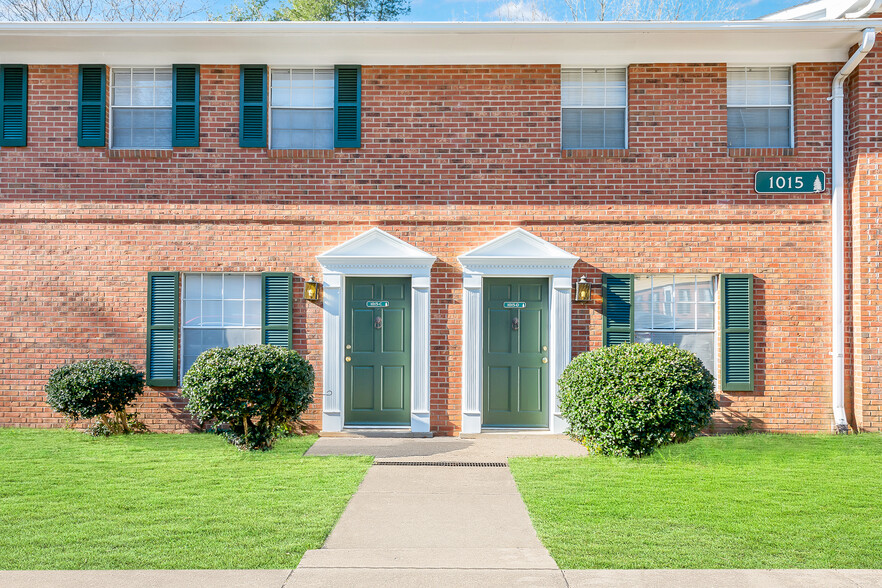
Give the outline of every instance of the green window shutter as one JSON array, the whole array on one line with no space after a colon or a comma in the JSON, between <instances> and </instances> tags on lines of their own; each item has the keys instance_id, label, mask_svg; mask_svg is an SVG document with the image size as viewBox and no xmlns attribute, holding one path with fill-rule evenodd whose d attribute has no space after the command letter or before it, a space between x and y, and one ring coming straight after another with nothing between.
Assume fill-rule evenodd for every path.
<instances>
[{"instance_id":1,"label":"green window shutter","mask_svg":"<svg viewBox=\"0 0 882 588\"><path fill-rule=\"evenodd\" d=\"M179 295L179 272L149 272L148 277L148 317L147 340L147 384L151 386L178 386Z\"/></svg>"},{"instance_id":2,"label":"green window shutter","mask_svg":"<svg viewBox=\"0 0 882 588\"><path fill-rule=\"evenodd\" d=\"M335 101L334 148L361 148L361 66L339 65L335 67Z\"/></svg>"},{"instance_id":3,"label":"green window shutter","mask_svg":"<svg viewBox=\"0 0 882 588\"><path fill-rule=\"evenodd\" d=\"M609 346L634 342L634 309L633 305L634 293L634 285L633 274L609 274L603 276L603 346Z\"/></svg>"},{"instance_id":4,"label":"green window shutter","mask_svg":"<svg viewBox=\"0 0 882 588\"><path fill-rule=\"evenodd\" d=\"M173 134L172 143L173 147L199 147L199 65L173 65L173 87L172 130Z\"/></svg>"},{"instance_id":5,"label":"green window shutter","mask_svg":"<svg viewBox=\"0 0 882 588\"><path fill-rule=\"evenodd\" d=\"M723 274L721 278L721 288L722 384L722 391L752 391L754 383L753 285L753 276L748 274Z\"/></svg>"},{"instance_id":6,"label":"green window shutter","mask_svg":"<svg viewBox=\"0 0 882 588\"><path fill-rule=\"evenodd\" d=\"M240 147L267 147L267 69L265 65L240 65L240 134L239 141Z\"/></svg>"},{"instance_id":7,"label":"green window shutter","mask_svg":"<svg viewBox=\"0 0 882 588\"><path fill-rule=\"evenodd\" d=\"M27 65L0 65L0 146L17 147L26 146L27 124Z\"/></svg>"},{"instance_id":8,"label":"green window shutter","mask_svg":"<svg viewBox=\"0 0 882 588\"><path fill-rule=\"evenodd\" d=\"M89 147L105 147L106 77L106 69L104 65L79 65L78 119L78 146Z\"/></svg>"},{"instance_id":9,"label":"green window shutter","mask_svg":"<svg viewBox=\"0 0 882 588\"><path fill-rule=\"evenodd\" d=\"M293 285L293 277L291 273L268 273L262 273L262 291L263 295L261 344L292 348Z\"/></svg>"}]
</instances>

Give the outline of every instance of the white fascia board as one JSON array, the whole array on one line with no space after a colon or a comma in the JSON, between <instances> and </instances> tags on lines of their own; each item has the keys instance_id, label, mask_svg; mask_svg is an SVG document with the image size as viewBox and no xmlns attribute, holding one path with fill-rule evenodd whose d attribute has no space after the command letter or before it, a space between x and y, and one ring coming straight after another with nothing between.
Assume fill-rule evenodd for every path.
<instances>
[{"instance_id":1,"label":"white fascia board","mask_svg":"<svg viewBox=\"0 0 882 588\"><path fill-rule=\"evenodd\" d=\"M570 23L198 23L0 23L0 60L5 63L48 64L103 63L110 65L160 65L176 63L225 64L254 63L286 64L290 66L347 63L378 65L580 64L594 66L620 66L642 63L722 63L783 64L802 62L841 62L847 60L848 48L859 41L862 28L882 25L882 20L834 21L628 22Z\"/></svg>"}]
</instances>

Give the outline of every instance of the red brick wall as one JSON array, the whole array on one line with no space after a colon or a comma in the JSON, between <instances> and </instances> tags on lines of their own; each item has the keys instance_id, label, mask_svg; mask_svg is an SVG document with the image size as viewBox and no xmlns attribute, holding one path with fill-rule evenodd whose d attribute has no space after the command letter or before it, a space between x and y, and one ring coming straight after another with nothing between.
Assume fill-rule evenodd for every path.
<instances>
[{"instance_id":1,"label":"red brick wall","mask_svg":"<svg viewBox=\"0 0 882 588\"><path fill-rule=\"evenodd\" d=\"M111 355L144 366L147 271L294 271L297 281L320 273L314 256L376 225L438 257L432 281L432 429L439 434L456 434L460 425L461 271L455 257L518 225L581 257L573 273L598 284L603 272L743 272L755 274L756 386L752 393L722 393L719 430L752 419L755 429L829 432L831 423L829 360L829 195L756 195L752 176L758 168L830 169L828 89L837 64L795 65L796 146L794 150L729 151L726 146L726 65L700 65L634 65L629 68L629 149L605 158L592 151L560 153L559 66L417 67L363 67L363 148L330 152L274 152L238 148L238 66L201 66L201 147L149 154L76 147L76 66L30 67L29 147L0 149L0 221L5 241L0 257L0 425L53 426L62 422L43 402L42 386L51 367L72 360ZM316 367L321 391L321 307L298 300L295 305L295 345ZM181 430L189 421L174 390L150 390L139 407L154 430ZM573 350L577 354L601 344L600 304L574 305ZM319 426L321 396L307 418Z\"/></svg>"}]
</instances>

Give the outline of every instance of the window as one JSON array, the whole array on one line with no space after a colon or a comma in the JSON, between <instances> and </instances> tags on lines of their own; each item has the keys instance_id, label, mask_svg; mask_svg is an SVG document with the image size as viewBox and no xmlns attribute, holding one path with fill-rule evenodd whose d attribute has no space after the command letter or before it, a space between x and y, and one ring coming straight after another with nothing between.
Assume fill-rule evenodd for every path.
<instances>
[{"instance_id":1,"label":"window","mask_svg":"<svg viewBox=\"0 0 882 588\"><path fill-rule=\"evenodd\" d=\"M728 147L733 148L792 148L792 88L790 67L733 67L728 69Z\"/></svg>"},{"instance_id":2,"label":"window","mask_svg":"<svg viewBox=\"0 0 882 588\"><path fill-rule=\"evenodd\" d=\"M563 69L561 94L562 106L562 149L625 149L627 142L627 77L625 68L617 69Z\"/></svg>"},{"instance_id":3,"label":"window","mask_svg":"<svg viewBox=\"0 0 882 588\"><path fill-rule=\"evenodd\" d=\"M334 68L328 69L271 69L270 146L274 149L334 149Z\"/></svg>"},{"instance_id":4,"label":"window","mask_svg":"<svg viewBox=\"0 0 882 588\"><path fill-rule=\"evenodd\" d=\"M114 149L172 149L172 67L162 68L113 68L112 73L111 123L111 144Z\"/></svg>"},{"instance_id":5,"label":"window","mask_svg":"<svg viewBox=\"0 0 882 588\"><path fill-rule=\"evenodd\" d=\"M225 273L193 273L184 275L183 327L182 332L183 367L182 374L186 372L201 352L214 347L231 347L239 345L259 344L261 336L261 276L257 274Z\"/></svg>"},{"instance_id":6,"label":"window","mask_svg":"<svg viewBox=\"0 0 882 588\"><path fill-rule=\"evenodd\" d=\"M695 354L713 374L715 367L715 306L716 278L705 275L652 275L634 277L634 299L635 342L674 344Z\"/></svg>"}]
</instances>

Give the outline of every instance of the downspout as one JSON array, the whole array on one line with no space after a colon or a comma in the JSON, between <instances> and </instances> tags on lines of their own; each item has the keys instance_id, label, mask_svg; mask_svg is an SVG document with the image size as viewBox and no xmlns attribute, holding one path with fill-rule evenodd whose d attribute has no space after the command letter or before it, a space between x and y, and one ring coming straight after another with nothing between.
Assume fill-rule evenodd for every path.
<instances>
[{"instance_id":1,"label":"downspout","mask_svg":"<svg viewBox=\"0 0 882 588\"><path fill-rule=\"evenodd\" d=\"M845 409L845 375L844 371L845 327L844 223L844 84L847 78L856 68L873 47L875 40L875 29L867 28L862 31L863 35L858 49L848 60L835 77L832 86L832 185L832 347L833 364L832 369L832 388L835 433L848 433L849 427Z\"/></svg>"}]
</instances>

